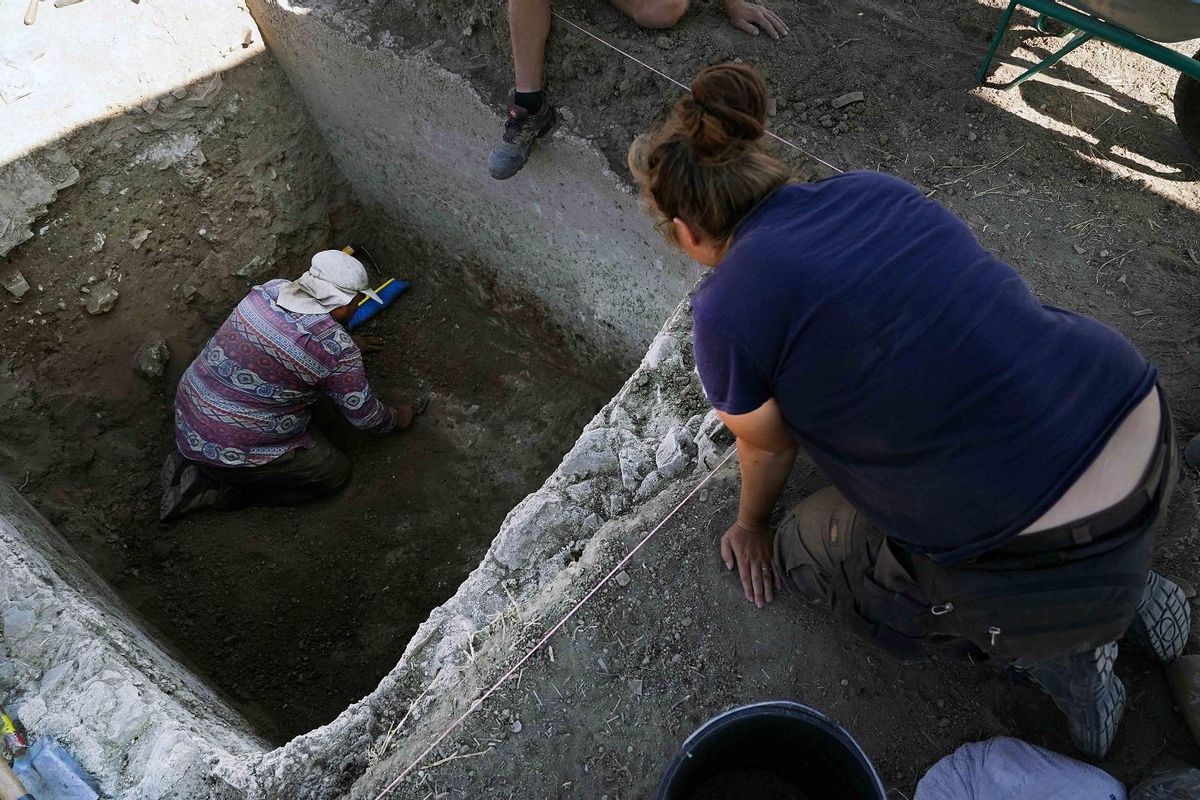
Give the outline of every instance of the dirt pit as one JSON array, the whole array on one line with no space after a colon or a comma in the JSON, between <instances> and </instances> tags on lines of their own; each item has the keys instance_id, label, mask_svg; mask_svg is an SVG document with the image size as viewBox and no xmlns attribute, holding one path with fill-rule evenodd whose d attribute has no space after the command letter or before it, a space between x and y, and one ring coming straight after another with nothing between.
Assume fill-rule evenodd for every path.
<instances>
[{"instance_id":1,"label":"dirt pit","mask_svg":"<svg viewBox=\"0 0 1200 800\"><path fill-rule=\"evenodd\" d=\"M354 206L307 118L274 63L266 58L224 75L224 95L239 102L204 142L205 162L160 166L94 155L112 151L108 130L86 130L65 146L82 166L80 182L61 194L39 235L7 258L35 288L19 303L4 295L1 328L0 474L23 493L168 644L232 700L266 738L279 742L321 725L362 697L396 664L414 630L477 565L507 512L546 477L621 381L615 365L582 361L532 304L470 277L469 265L434 263L414 242L393 243L395 228ZM352 430L332 405L318 406L314 421L354 462L351 487L332 498L295 508L197 513L169 526L158 523L158 470L173 441L172 398L178 376L249 286L276 276L295 277L315 250L348 237L369 244L385 271L414 284L394 307L359 330L386 338L387 350L366 356L372 388L393 404L428 396L429 406L410 431L375 437ZM161 337L172 352L165 376L147 381L133 370L138 350ZM119 287L120 298L111 312L91 316L79 304L107 280ZM144 145L134 132L123 140L126 154ZM229 273L250 263L250 279Z\"/></svg>"},{"instance_id":2,"label":"dirt pit","mask_svg":"<svg viewBox=\"0 0 1200 800\"><path fill-rule=\"evenodd\" d=\"M467 287L450 282L435 289L419 282L389 313L361 329L387 338L389 350L366 358L375 391L396 401L428 396L429 407L409 431L374 437L355 432L330 404L317 410L314 421L354 462L353 484L333 498L287 509L253 509L233 514L196 513L165 529L154 524L154 467L171 431L166 425L138 457L138 473L124 498L139 508L132 535L115 544L128 552L127 565L112 581L117 589L272 738L285 739L323 724L370 691L399 659L412 633L434 607L444 602L479 561L507 513L550 472L573 443L579 430L614 392L617 374L594 372L539 335L537 323L471 300Z\"/></svg>"}]
</instances>

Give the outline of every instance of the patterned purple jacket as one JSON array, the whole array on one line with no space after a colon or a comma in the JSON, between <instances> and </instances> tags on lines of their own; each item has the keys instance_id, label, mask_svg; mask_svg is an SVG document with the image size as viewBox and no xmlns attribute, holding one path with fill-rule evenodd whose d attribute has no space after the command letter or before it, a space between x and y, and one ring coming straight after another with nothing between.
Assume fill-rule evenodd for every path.
<instances>
[{"instance_id":1,"label":"patterned purple jacket","mask_svg":"<svg viewBox=\"0 0 1200 800\"><path fill-rule=\"evenodd\" d=\"M345 416L356 428L384 433L396 426L395 412L374 396L366 379L361 352L344 328L328 314L297 314L281 308L275 302L285 280L273 280L250 290L182 376L175 398L176 444L185 457L221 466L255 466L268 463L297 448L310 448L315 442L307 430L311 415L310 406L325 394L335 401Z\"/></svg>"}]
</instances>

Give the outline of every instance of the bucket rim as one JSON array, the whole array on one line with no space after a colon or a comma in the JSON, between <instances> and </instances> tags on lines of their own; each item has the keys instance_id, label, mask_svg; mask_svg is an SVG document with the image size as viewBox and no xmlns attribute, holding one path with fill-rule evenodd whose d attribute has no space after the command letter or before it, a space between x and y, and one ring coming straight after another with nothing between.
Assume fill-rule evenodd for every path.
<instances>
[{"instance_id":1,"label":"bucket rim","mask_svg":"<svg viewBox=\"0 0 1200 800\"><path fill-rule=\"evenodd\" d=\"M796 701L779 699L759 701L731 708L711 718L688 736L669 765L659 789L659 798L668 778L677 772L680 766L693 757L693 750L700 741L732 723L759 716L789 716L813 723L831 735L852 753L863 767L879 799L886 800L886 790L874 764L854 737L845 728L817 709Z\"/></svg>"}]
</instances>

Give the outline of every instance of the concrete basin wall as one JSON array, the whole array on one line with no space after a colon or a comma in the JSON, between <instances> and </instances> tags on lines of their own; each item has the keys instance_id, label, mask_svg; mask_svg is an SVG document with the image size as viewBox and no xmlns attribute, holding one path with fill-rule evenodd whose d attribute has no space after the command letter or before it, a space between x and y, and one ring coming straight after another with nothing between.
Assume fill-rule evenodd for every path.
<instances>
[{"instance_id":1,"label":"concrete basin wall","mask_svg":"<svg viewBox=\"0 0 1200 800\"><path fill-rule=\"evenodd\" d=\"M28 727L63 743L111 796L132 800L174 797L232 797L229 786L212 778L212 767L223 763L230 769L266 749L266 744L249 732L249 726L206 685L166 651L137 622L111 589L81 560L55 530L12 487L0 481L0 609L3 683L22 687L20 706L13 709Z\"/></svg>"}]
</instances>

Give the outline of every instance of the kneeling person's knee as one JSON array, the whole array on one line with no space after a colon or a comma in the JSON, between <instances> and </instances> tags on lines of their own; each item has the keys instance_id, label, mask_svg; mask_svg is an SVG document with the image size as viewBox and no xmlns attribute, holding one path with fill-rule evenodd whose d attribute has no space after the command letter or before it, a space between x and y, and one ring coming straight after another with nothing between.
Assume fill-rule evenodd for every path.
<instances>
[{"instance_id":1,"label":"kneeling person's knee","mask_svg":"<svg viewBox=\"0 0 1200 800\"><path fill-rule=\"evenodd\" d=\"M351 474L351 462L347 455L332 445L322 437L317 437L316 446L310 449L297 451L291 463L286 470L287 478L294 489L315 496L323 496L337 492L350 482Z\"/></svg>"},{"instance_id":2,"label":"kneeling person's knee","mask_svg":"<svg viewBox=\"0 0 1200 800\"><path fill-rule=\"evenodd\" d=\"M660 29L666 29L674 26L683 16L687 10L690 0L644 0L631 12L631 16L641 27Z\"/></svg>"},{"instance_id":3,"label":"kneeling person's knee","mask_svg":"<svg viewBox=\"0 0 1200 800\"><path fill-rule=\"evenodd\" d=\"M350 482L352 471L351 461L346 454L335 448L331 448L333 452L325 457L325 462L320 473L320 488L326 493L333 493L343 488Z\"/></svg>"}]
</instances>

